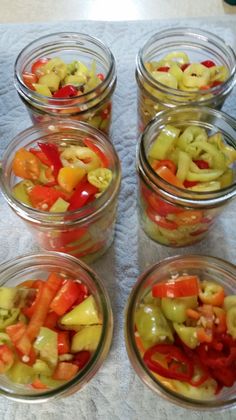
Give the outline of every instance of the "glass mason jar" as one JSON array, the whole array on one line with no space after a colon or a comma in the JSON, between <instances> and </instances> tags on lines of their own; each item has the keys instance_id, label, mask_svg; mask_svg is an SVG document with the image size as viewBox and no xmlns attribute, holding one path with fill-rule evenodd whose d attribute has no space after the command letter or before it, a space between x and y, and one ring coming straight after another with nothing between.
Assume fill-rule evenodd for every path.
<instances>
[{"instance_id":1,"label":"glass mason jar","mask_svg":"<svg viewBox=\"0 0 236 420\"><path fill-rule=\"evenodd\" d=\"M190 245L203 239L215 224L218 216L223 212L225 205L231 201L236 195L236 169L235 162L232 166L233 172L233 181L229 186L212 191L195 191L185 188L180 188L171 184L163 179L156 173L147 159L147 155L151 145L165 125L168 124L178 128L193 126L204 128L209 135L219 132L223 135L224 141L229 145L236 149L235 131L236 125L236 121L223 112L208 108L202 107L189 107L184 106L168 111L164 111L158 114L158 116L149 123L141 137L138 149L137 158L137 169L139 185L139 218L142 228L149 237L160 244L175 247L180 247Z\"/></svg>"},{"instance_id":2,"label":"glass mason jar","mask_svg":"<svg viewBox=\"0 0 236 420\"><path fill-rule=\"evenodd\" d=\"M192 28L175 28L161 31L157 33L149 39L139 51L136 61L136 78L138 86L138 124L141 132L150 120L162 110L186 104L207 106L213 108L220 109L233 87L235 82L236 66L236 57L234 51L220 37L203 30ZM181 88L182 90L166 86L154 78L148 68L148 63L157 62L161 61L167 54L171 54L176 52L182 52L188 55L191 63L199 63L207 60L211 60L219 66L224 66L228 71L228 77L224 82L218 83L209 89L193 90L193 88Z\"/></svg>"},{"instance_id":3,"label":"glass mason jar","mask_svg":"<svg viewBox=\"0 0 236 420\"><path fill-rule=\"evenodd\" d=\"M26 224L39 246L45 250L64 252L75 256L87 262L92 262L103 254L111 244L114 237L117 203L121 177L121 172L119 160L117 153L105 134L85 123L67 120L59 121L49 123L43 123L30 127L16 136L9 145L4 154L2 162L2 170L0 181L3 195L12 209ZM77 210L61 212L52 212L35 209L13 197L12 190L17 181L17 177L13 174L12 165L16 151L22 148L28 149L37 147L37 142L49 143L66 146L75 145L83 145L83 140L88 136L92 143L105 154L109 162L109 168L112 172L112 179L107 189L98 197Z\"/></svg>"},{"instance_id":4,"label":"glass mason jar","mask_svg":"<svg viewBox=\"0 0 236 420\"><path fill-rule=\"evenodd\" d=\"M135 314L140 305L151 303L150 293L154 284L165 281L173 277L189 274L190 275L196 275L202 280L206 279L217 283L223 287L226 295L236 295L236 267L228 262L214 257L199 255L186 255L184 256L176 256L167 258L162 261L157 263L150 267L139 277L130 294L126 305L125 318L125 336L127 352L131 363L135 371L142 381L158 395L164 398L168 401L179 405L185 408L194 408L198 410L216 410L225 409L236 405L236 381L232 387L225 387L215 395L212 395L212 391L211 384L205 385L203 383L200 389L196 387L196 391L190 388L187 383L168 379L151 372L145 364L142 357L145 350L141 346L138 339L135 326Z\"/></svg>"},{"instance_id":5,"label":"glass mason jar","mask_svg":"<svg viewBox=\"0 0 236 420\"><path fill-rule=\"evenodd\" d=\"M23 49L18 56L15 63L15 86L21 99L26 106L33 123L44 122L48 121L55 117L60 118L68 118L86 122L95 127L107 133L108 133L111 121L112 97L116 84L116 71L115 60L109 48L107 47L99 40L86 34L67 32L63 32L44 36L32 42ZM43 58L60 58L67 64L78 61L95 71L101 78L101 83L95 87L83 92L79 91L79 96L68 97L64 98L57 98L44 96L29 88L25 83L23 79L23 73L31 73L32 64Z\"/></svg>"},{"instance_id":6,"label":"glass mason jar","mask_svg":"<svg viewBox=\"0 0 236 420\"><path fill-rule=\"evenodd\" d=\"M69 255L55 252L31 254L15 258L13 261L8 261L0 265L0 285L7 287L15 287L19 283L34 279L46 279L50 272L59 272L73 280L81 280L88 288L95 299L102 322L102 328L101 337L97 348L89 361L83 369L79 371L73 378L57 388L42 390L34 388L28 385L22 385L12 382L4 375L0 375L0 385L1 395L10 398L19 402L26 402L30 403L39 402L46 402L60 397L64 397L82 389L94 376L104 361L108 353L112 339L113 329L113 315L110 300L106 290L103 284L94 271L77 259Z\"/></svg>"}]
</instances>

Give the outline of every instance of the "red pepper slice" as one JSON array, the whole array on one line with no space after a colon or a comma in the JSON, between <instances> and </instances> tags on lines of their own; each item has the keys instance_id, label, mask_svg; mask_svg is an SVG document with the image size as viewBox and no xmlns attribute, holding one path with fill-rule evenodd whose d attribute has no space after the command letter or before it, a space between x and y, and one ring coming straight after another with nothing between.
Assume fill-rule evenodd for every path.
<instances>
[{"instance_id":1,"label":"red pepper slice","mask_svg":"<svg viewBox=\"0 0 236 420\"><path fill-rule=\"evenodd\" d=\"M170 68L169 66L162 66L158 68L157 67L157 71L164 72L168 72Z\"/></svg>"},{"instance_id":2,"label":"red pepper slice","mask_svg":"<svg viewBox=\"0 0 236 420\"><path fill-rule=\"evenodd\" d=\"M167 378L175 379L185 381L190 381L193 375L194 370L192 361L177 347L171 344L157 344L147 350L146 351L143 357L144 362L150 370L158 374ZM167 368L155 360L153 360L153 356L158 354L165 355L165 361L167 364Z\"/></svg>"},{"instance_id":3,"label":"red pepper slice","mask_svg":"<svg viewBox=\"0 0 236 420\"><path fill-rule=\"evenodd\" d=\"M171 230L176 230L178 227L178 225L173 221L168 220L164 217L162 217L158 214L150 207L149 206L146 210L147 216L155 223L159 226L166 229Z\"/></svg>"},{"instance_id":4,"label":"red pepper slice","mask_svg":"<svg viewBox=\"0 0 236 420\"><path fill-rule=\"evenodd\" d=\"M194 160L193 162L199 167L197 168L204 169L209 169L209 165L207 161L201 160Z\"/></svg>"},{"instance_id":5,"label":"red pepper slice","mask_svg":"<svg viewBox=\"0 0 236 420\"><path fill-rule=\"evenodd\" d=\"M159 215L165 217L169 215L170 214L177 214L182 212L181 208L176 206L173 204L167 202L158 197L157 195L152 193L148 190L146 188L142 188L142 193L149 204Z\"/></svg>"},{"instance_id":6,"label":"red pepper slice","mask_svg":"<svg viewBox=\"0 0 236 420\"><path fill-rule=\"evenodd\" d=\"M224 368L230 368L234 369L234 367L236 360L236 345L235 341L231 337L226 334L219 335L219 341L224 347L217 347L220 349L216 350L215 340L211 343L207 345L203 343L198 346L196 350L202 363L203 364L215 370L217 369L220 370Z\"/></svg>"},{"instance_id":7,"label":"red pepper slice","mask_svg":"<svg viewBox=\"0 0 236 420\"><path fill-rule=\"evenodd\" d=\"M44 154L41 150L33 149L35 148L31 148L28 150L32 153L36 156L37 156L40 161L45 165L50 167L51 166L51 162L50 161L45 154L45 152Z\"/></svg>"},{"instance_id":8,"label":"red pepper slice","mask_svg":"<svg viewBox=\"0 0 236 420\"><path fill-rule=\"evenodd\" d=\"M155 284L152 288L152 293L153 297L166 297L173 298L182 297L197 296L199 289L199 280L197 276L193 275L188 275L184 276L180 276L176 279L160 282Z\"/></svg>"},{"instance_id":9,"label":"red pepper slice","mask_svg":"<svg viewBox=\"0 0 236 420\"><path fill-rule=\"evenodd\" d=\"M38 300L33 314L27 327L25 332L21 338L16 345L16 349L25 355L29 355L32 348L31 344L35 338L36 338L41 327L44 323L46 319L50 306L51 302L55 296L57 292L61 286L62 282L62 278L55 273L53 271L49 276L46 282L44 282L40 296Z\"/></svg>"},{"instance_id":10,"label":"red pepper slice","mask_svg":"<svg viewBox=\"0 0 236 420\"><path fill-rule=\"evenodd\" d=\"M100 158L101 162L101 167L108 168L109 166L109 160L107 156L105 154L98 146L94 144L93 140L88 137L87 137L83 139L83 141L84 145L88 147L90 149L95 153L96 153L99 158Z\"/></svg>"},{"instance_id":11,"label":"red pepper slice","mask_svg":"<svg viewBox=\"0 0 236 420\"><path fill-rule=\"evenodd\" d=\"M193 362L194 367L194 371L193 376L189 382L191 385L197 387L201 385L209 378L210 378L210 374L208 368L202 364L200 359L198 355L195 351L191 349L184 343L182 341L178 335L176 333L175 338L175 345L178 345L189 359Z\"/></svg>"},{"instance_id":12,"label":"red pepper slice","mask_svg":"<svg viewBox=\"0 0 236 420\"><path fill-rule=\"evenodd\" d=\"M45 390L49 388L41 382L39 378L36 378L31 384L32 387L36 389Z\"/></svg>"},{"instance_id":13,"label":"red pepper slice","mask_svg":"<svg viewBox=\"0 0 236 420\"><path fill-rule=\"evenodd\" d=\"M46 327L50 329L54 329L58 326L57 325L59 319L59 315L53 311L50 311L47 315L47 317L44 323L44 327Z\"/></svg>"},{"instance_id":14,"label":"red pepper slice","mask_svg":"<svg viewBox=\"0 0 236 420\"><path fill-rule=\"evenodd\" d=\"M160 166L162 167L157 168L155 172L162 178L169 183L179 188L183 188L183 184L173 173L170 169L165 166Z\"/></svg>"},{"instance_id":15,"label":"red pepper slice","mask_svg":"<svg viewBox=\"0 0 236 420\"><path fill-rule=\"evenodd\" d=\"M30 287L37 289L37 293L35 298L31 305L29 306L27 306L21 309L22 313L29 318L31 318L33 314L38 301L39 301L44 283L42 280L35 280Z\"/></svg>"},{"instance_id":16,"label":"red pepper slice","mask_svg":"<svg viewBox=\"0 0 236 420\"><path fill-rule=\"evenodd\" d=\"M190 188L198 184L198 181L191 181L185 180L183 184L185 188Z\"/></svg>"},{"instance_id":17,"label":"red pepper slice","mask_svg":"<svg viewBox=\"0 0 236 420\"><path fill-rule=\"evenodd\" d=\"M208 68L210 68L216 65L212 60L204 60L206 61L202 61L201 64Z\"/></svg>"},{"instance_id":18,"label":"red pepper slice","mask_svg":"<svg viewBox=\"0 0 236 420\"><path fill-rule=\"evenodd\" d=\"M23 72L25 73L22 73L22 78L25 84L29 89L34 90L35 90L34 86L32 85L35 83L37 83L37 76L35 74L27 72Z\"/></svg>"},{"instance_id":19,"label":"red pepper slice","mask_svg":"<svg viewBox=\"0 0 236 420\"><path fill-rule=\"evenodd\" d=\"M211 87L215 87L220 85L223 83L220 81L214 81L211 85Z\"/></svg>"},{"instance_id":20,"label":"red pepper slice","mask_svg":"<svg viewBox=\"0 0 236 420\"><path fill-rule=\"evenodd\" d=\"M81 290L81 284L74 281L70 279L69 279L64 282L64 283L51 303L50 308L60 316L64 315L71 307L76 301L79 298Z\"/></svg>"},{"instance_id":21,"label":"red pepper slice","mask_svg":"<svg viewBox=\"0 0 236 420\"><path fill-rule=\"evenodd\" d=\"M78 366L80 370L87 364L89 360L91 355L89 351L83 350L85 351L81 351L75 354L75 356L72 362Z\"/></svg>"},{"instance_id":22,"label":"red pepper slice","mask_svg":"<svg viewBox=\"0 0 236 420\"><path fill-rule=\"evenodd\" d=\"M170 160L167 159L163 160L157 160L153 162L152 166L154 170L159 169L157 168L163 167L163 166L168 168L173 174L176 174L176 169L177 171L176 165Z\"/></svg>"},{"instance_id":23,"label":"red pepper slice","mask_svg":"<svg viewBox=\"0 0 236 420\"><path fill-rule=\"evenodd\" d=\"M234 369L236 368L232 369L231 367L227 368L228 367L223 367L220 369L212 369L211 374L214 379L221 385L225 386L226 387L232 387L235 381L235 374Z\"/></svg>"},{"instance_id":24,"label":"red pepper slice","mask_svg":"<svg viewBox=\"0 0 236 420\"><path fill-rule=\"evenodd\" d=\"M53 97L60 98L66 98L73 97L78 95L78 90L74 87L76 86L70 85L66 85L64 86L55 92L54 91Z\"/></svg>"},{"instance_id":25,"label":"red pepper slice","mask_svg":"<svg viewBox=\"0 0 236 420\"><path fill-rule=\"evenodd\" d=\"M102 82L105 78L104 74L100 73L98 73L97 76Z\"/></svg>"},{"instance_id":26,"label":"red pepper slice","mask_svg":"<svg viewBox=\"0 0 236 420\"><path fill-rule=\"evenodd\" d=\"M7 326L6 328L6 332L10 338L11 342L15 345L20 338L22 337L25 332L26 328L26 324L25 324L22 322L18 322L18 323L11 325Z\"/></svg>"},{"instance_id":27,"label":"red pepper slice","mask_svg":"<svg viewBox=\"0 0 236 420\"><path fill-rule=\"evenodd\" d=\"M58 380L69 380L73 378L78 371L78 366L72 363L68 362L59 362L53 374L52 378Z\"/></svg>"},{"instance_id":28,"label":"red pepper slice","mask_svg":"<svg viewBox=\"0 0 236 420\"><path fill-rule=\"evenodd\" d=\"M35 185L29 192L28 194L31 202L34 208L41 210L49 211L51 207L57 200L60 197L66 200L67 198L66 194L61 191L49 186Z\"/></svg>"},{"instance_id":29,"label":"red pepper slice","mask_svg":"<svg viewBox=\"0 0 236 420\"><path fill-rule=\"evenodd\" d=\"M62 168L62 164L60 158L60 154L57 145L56 145L52 143L38 143L38 145L43 153L45 154L53 167L53 173L55 177L56 178L60 169Z\"/></svg>"},{"instance_id":30,"label":"red pepper slice","mask_svg":"<svg viewBox=\"0 0 236 420\"><path fill-rule=\"evenodd\" d=\"M32 64L31 71L32 73L39 77L43 74L42 73L40 70L41 67L46 64L49 60L48 58L41 58L39 59Z\"/></svg>"},{"instance_id":31,"label":"red pepper slice","mask_svg":"<svg viewBox=\"0 0 236 420\"><path fill-rule=\"evenodd\" d=\"M180 67L183 72L190 66L190 63L185 63L180 66L182 67Z\"/></svg>"},{"instance_id":32,"label":"red pepper slice","mask_svg":"<svg viewBox=\"0 0 236 420\"><path fill-rule=\"evenodd\" d=\"M70 205L68 209L70 211L82 208L85 204L87 204L94 199L95 199L95 194L99 193L99 189L94 186L87 181L87 179L83 179L77 186L69 201Z\"/></svg>"},{"instance_id":33,"label":"red pepper slice","mask_svg":"<svg viewBox=\"0 0 236 420\"><path fill-rule=\"evenodd\" d=\"M14 353L10 347L9 348L7 344L1 344L0 347L0 374L1 374L5 372L13 365L14 361Z\"/></svg>"},{"instance_id":34,"label":"red pepper slice","mask_svg":"<svg viewBox=\"0 0 236 420\"><path fill-rule=\"evenodd\" d=\"M65 354L70 352L70 342L69 331L57 331L58 343L58 354L60 355Z\"/></svg>"}]
</instances>

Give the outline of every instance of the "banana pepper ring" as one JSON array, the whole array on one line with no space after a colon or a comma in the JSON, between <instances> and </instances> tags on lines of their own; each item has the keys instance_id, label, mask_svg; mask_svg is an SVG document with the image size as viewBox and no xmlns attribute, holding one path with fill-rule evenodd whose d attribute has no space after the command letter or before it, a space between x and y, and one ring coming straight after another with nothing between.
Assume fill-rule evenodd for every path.
<instances>
[{"instance_id":1,"label":"banana pepper ring","mask_svg":"<svg viewBox=\"0 0 236 420\"><path fill-rule=\"evenodd\" d=\"M79 146L70 146L65 149L61 154L61 160L63 164L63 166L78 167L85 169L87 173L100 167L101 165L101 161L97 154L87 147Z\"/></svg>"}]
</instances>

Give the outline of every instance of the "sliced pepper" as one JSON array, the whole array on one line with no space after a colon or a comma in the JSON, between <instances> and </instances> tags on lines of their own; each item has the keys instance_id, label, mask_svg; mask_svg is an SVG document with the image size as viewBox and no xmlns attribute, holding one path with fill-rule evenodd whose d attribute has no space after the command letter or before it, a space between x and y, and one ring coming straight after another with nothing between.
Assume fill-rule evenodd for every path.
<instances>
[{"instance_id":1,"label":"sliced pepper","mask_svg":"<svg viewBox=\"0 0 236 420\"><path fill-rule=\"evenodd\" d=\"M69 279L65 281L65 282L54 298L50 305L51 310L52 310L60 316L64 315L72 306L77 300L79 298L81 291L81 284Z\"/></svg>"},{"instance_id":2,"label":"sliced pepper","mask_svg":"<svg viewBox=\"0 0 236 420\"><path fill-rule=\"evenodd\" d=\"M15 175L24 179L35 180L37 180L39 176L40 170L40 162L38 158L33 154L27 150L23 148L20 148L20 149L16 151L12 165L12 169Z\"/></svg>"},{"instance_id":3,"label":"sliced pepper","mask_svg":"<svg viewBox=\"0 0 236 420\"><path fill-rule=\"evenodd\" d=\"M55 92L53 93L53 97L60 98L64 98L73 97L78 95L78 91L75 86L67 84L59 89Z\"/></svg>"},{"instance_id":4,"label":"sliced pepper","mask_svg":"<svg viewBox=\"0 0 236 420\"><path fill-rule=\"evenodd\" d=\"M70 211L82 208L85 204L87 204L94 199L95 199L95 195L99 192L98 188L92 185L85 179L84 178L77 186L69 201L70 205L68 209Z\"/></svg>"},{"instance_id":5,"label":"sliced pepper","mask_svg":"<svg viewBox=\"0 0 236 420\"><path fill-rule=\"evenodd\" d=\"M194 370L192 361L177 347L171 344L157 344L150 348L146 351L143 357L144 362L150 370L158 374L167 378L176 379L182 381L188 381L192 378ZM153 359L154 356L158 356L158 354L165 356L165 360L166 368L164 365Z\"/></svg>"},{"instance_id":6,"label":"sliced pepper","mask_svg":"<svg viewBox=\"0 0 236 420\"><path fill-rule=\"evenodd\" d=\"M75 364L67 362L60 362L57 367L52 377L53 379L58 380L69 380L73 378L78 371L79 369L79 367Z\"/></svg>"},{"instance_id":7,"label":"sliced pepper","mask_svg":"<svg viewBox=\"0 0 236 420\"><path fill-rule=\"evenodd\" d=\"M207 304L215 306L222 306L224 302L224 296L225 296L223 287L216 283L211 281L210 281L205 280L201 282L200 287L199 297L201 301L205 304Z\"/></svg>"},{"instance_id":8,"label":"sliced pepper","mask_svg":"<svg viewBox=\"0 0 236 420\"><path fill-rule=\"evenodd\" d=\"M40 329L43 325L46 319L51 303L57 292L61 286L62 282L62 278L55 273L53 271L49 276L47 280L44 284L40 295L40 299L38 300L33 314L27 327L26 331L17 344L17 349L27 356L30 352L31 348L31 344L38 334Z\"/></svg>"},{"instance_id":9,"label":"sliced pepper","mask_svg":"<svg viewBox=\"0 0 236 420\"><path fill-rule=\"evenodd\" d=\"M147 343L146 347L158 343L168 340L172 343L174 340L172 332L167 320L164 315L160 307L159 307L154 304L146 304L141 306L140 306L135 315L135 322L137 330L145 346L146 342Z\"/></svg>"},{"instance_id":10,"label":"sliced pepper","mask_svg":"<svg viewBox=\"0 0 236 420\"><path fill-rule=\"evenodd\" d=\"M58 148L55 144L51 143L38 143L38 145L43 153L44 153L50 162L53 167L53 173L56 179L60 169L62 168L62 162L61 164L60 154Z\"/></svg>"},{"instance_id":11,"label":"sliced pepper","mask_svg":"<svg viewBox=\"0 0 236 420\"><path fill-rule=\"evenodd\" d=\"M57 335L58 345L58 355L60 355L65 354L70 352L70 341L69 332L67 331L58 331Z\"/></svg>"},{"instance_id":12,"label":"sliced pepper","mask_svg":"<svg viewBox=\"0 0 236 420\"><path fill-rule=\"evenodd\" d=\"M232 339L236 339L236 306L233 306L228 310L226 314L226 318L227 330L229 334L234 338Z\"/></svg>"},{"instance_id":13,"label":"sliced pepper","mask_svg":"<svg viewBox=\"0 0 236 420\"><path fill-rule=\"evenodd\" d=\"M0 372L1 374L6 372L10 369L14 362L15 358L14 353L10 347L6 344L1 344L0 347Z\"/></svg>"},{"instance_id":14,"label":"sliced pepper","mask_svg":"<svg viewBox=\"0 0 236 420\"><path fill-rule=\"evenodd\" d=\"M179 323L175 322L174 321L173 326L174 328L179 337L183 342L185 345L192 349L195 349L199 343L197 335L197 328L195 327L189 327Z\"/></svg>"},{"instance_id":15,"label":"sliced pepper","mask_svg":"<svg viewBox=\"0 0 236 420\"><path fill-rule=\"evenodd\" d=\"M157 168L155 172L163 179L172 185L173 185L179 188L184 188L183 185L183 183L174 175L170 169L165 166L160 166L162 167Z\"/></svg>"},{"instance_id":16,"label":"sliced pepper","mask_svg":"<svg viewBox=\"0 0 236 420\"><path fill-rule=\"evenodd\" d=\"M106 168L108 168L110 165L108 157L105 154L98 146L94 144L93 140L88 137L87 137L83 139L83 143L90 149L97 154L101 161L101 167Z\"/></svg>"},{"instance_id":17,"label":"sliced pepper","mask_svg":"<svg viewBox=\"0 0 236 420\"><path fill-rule=\"evenodd\" d=\"M71 193L73 190L84 177L86 173L85 169L84 168L76 167L64 167L59 170L57 181L58 179L58 183L66 192Z\"/></svg>"},{"instance_id":18,"label":"sliced pepper","mask_svg":"<svg viewBox=\"0 0 236 420\"><path fill-rule=\"evenodd\" d=\"M194 275L188 275L184 276L180 276L175 279L170 279L170 280L157 283L152 287L152 293L154 297L167 297L171 298L180 297L197 296L199 289L199 278Z\"/></svg>"},{"instance_id":19,"label":"sliced pepper","mask_svg":"<svg viewBox=\"0 0 236 420\"><path fill-rule=\"evenodd\" d=\"M52 187L45 186L39 185L35 185L29 192L29 198L34 208L41 210L48 211L57 200L57 199L61 197L61 198L66 199L67 198L66 194L59 190Z\"/></svg>"},{"instance_id":20,"label":"sliced pepper","mask_svg":"<svg viewBox=\"0 0 236 420\"><path fill-rule=\"evenodd\" d=\"M188 296L190 297L173 298L163 297L161 300L161 307L166 318L174 322L180 323L184 322L187 318L187 308L196 308L198 304L197 300L197 296Z\"/></svg>"},{"instance_id":21,"label":"sliced pepper","mask_svg":"<svg viewBox=\"0 0 236 420\"><path fill-rule=\"evenodd\" d=\"M76 364L79 368L80 371L88 362L91 356L91 354L90 352L86 350L82 350L74 355L73 364Z\"/></svg>"},{"instance_id":22,"label":"sliced pepper","mask_svg":"<svg viewBox=\"0 0 236 420\"><path fill-rule=\"evenodd\" d=\"M165 229L170 230L175 230L179 227L178 226L174 221L169 220L164 217L162 217L153 210L153 208L149 207L147 207L146 212L148 217L155 223L159 226Z\"/></svg>"}]
</instances>

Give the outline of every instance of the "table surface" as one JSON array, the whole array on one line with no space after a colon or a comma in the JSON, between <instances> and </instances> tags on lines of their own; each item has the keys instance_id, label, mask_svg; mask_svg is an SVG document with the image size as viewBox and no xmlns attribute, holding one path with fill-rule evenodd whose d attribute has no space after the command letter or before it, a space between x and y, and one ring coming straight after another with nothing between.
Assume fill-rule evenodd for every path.
<instances>
[{"instance_id":1,"label":"table surface","mask_svg":"<svg viewBox=\"0 0 236 420\"><path fill-rule=\"evenodd\" d=\"M139 48L151 35L163 28L187 25L206 29L220 35L236 50L236 16L219 18L166 20L147 21L121 22L111 22L81 21L40 24L13 25L5 24L0 25L0 55L1 59L0 74L0 159L6 146L16 134L31 124L26 111L15 91L13 84L13 65L17 54L26 44L41 35L59 31L81 31L98 37L111 48L116 59L117 64L118 82L113 101L114 111L111 137L121 160L123 177L120 195L115 241L109 251L92 266L103 280L110 295L114 314L114 335L111 350L105 362L98 373L82 391L70 397L36 406L23 404L0 398L0 420L64 420L68 419L93 420L143 420L143 418L154 418L158 420L181 420L184 416L191 420L221 420L223 415L225 420L232 420L236 418L236 411L232 409L222 413L210 413L180 408L153 394L140 380L134 372L129 362L125 349L123 331L125 305L129 293L138 275L151 264L171 255L192 253L199 254L207 254L220 257L232 262L236 260L236 241L235 230L231 222L235 217L236 203L231 203L208 238L198 245L178 250L158 245L148 239L138 228L136 201L135 157L137 140L136 97L136 89L134 73L135 65L135 57ZM24 225L8 208L2 197L0 197L0 262L38 249ZM224 110L236 118L235 91L226 102Z\"/></svg>"},{"instance_id":2,"label":"table surface","mask_svg":"<svg viewBox=\"0 0 236 420\"><path fill-rule=\"evenodd\" d=\"M110 20L108 21L131 20L156 19L210 16L222 16L236 13L236 8L227 4L222 0L177 0L145 0L113 0L57 0L55 5L55 0L24 0L1 0L0 17L0 23L21 22L39 22L88 19L95 20Z\"/></svg>"}]
</instances>

